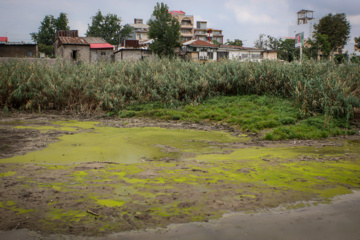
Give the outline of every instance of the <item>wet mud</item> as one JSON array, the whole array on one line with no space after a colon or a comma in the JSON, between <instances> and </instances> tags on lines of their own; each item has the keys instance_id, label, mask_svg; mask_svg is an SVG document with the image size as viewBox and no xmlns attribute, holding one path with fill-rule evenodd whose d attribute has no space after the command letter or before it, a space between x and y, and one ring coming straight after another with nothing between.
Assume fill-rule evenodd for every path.
<instances>
[{"instance_id":1,"label":"wet mud","mask_svg":"<svg viewBox=\"0 0 360 240\"><path fill-rule=\"evenodd\" d=\"M228 126L170 122L159 122L142 119L80 119L62 116L19 115L2 117L0 123L0 230L5 232L26 229L39 232L43 237L59 234L70 236L102 237L121 232L138 231L149 229L165 228L171 224L198 222L212 222L226 214L234 212L254 212L286 205L291 209L305 207L300 201L311 201L311 205L328 202L337 195L348 194L360 188L360 136L356 136L318 141L291 141L273 142L261 141L255 136L247 136ZM163 237L171 237L161 230ZM92 137L100 142L94 143Z\"/></svg>"}]
</instances>

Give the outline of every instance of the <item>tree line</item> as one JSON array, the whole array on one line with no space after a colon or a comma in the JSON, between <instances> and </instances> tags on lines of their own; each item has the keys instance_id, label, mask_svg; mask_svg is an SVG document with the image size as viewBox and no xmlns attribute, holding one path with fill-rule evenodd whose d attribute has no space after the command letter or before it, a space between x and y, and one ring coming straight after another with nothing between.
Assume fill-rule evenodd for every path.
<instances>
[{"instance_id":1,"label":"tree line","mask_svg":"<svg viewBox=\"0 0 360 240\"><path fill-rule=\"evenodd\" d=\"M322 58L326 59L333 55L334 59L341 62L348 56L340 51L346 44L350 37L350 32L351 26L344 13L336 14L332 14L330 13L319 20L319 23L314 25L314 30L312 38L307 40L302 53L310 59L318 59L319 53L322 53ZM269 35L260 34L258 39L254 43L255 47L257 48L273 50L277 50L279 59L291 62L292 61L299 58L300 52L299 48L295 48L295 39L288 39L276 38ZM360 47L360 37L354 39L355 41L355 46Z\"/></svg>"},{"instance_id":2,"label":"tree line","mask_svg":"<svg viewBox=\"0 0 360 240\"><path fill-rule=\"evenodd\" d=\"M124 39L129 37L132 32L132 28L128 25L121 25L122 19L115 14L111 14L103 15L99 9L95 15L91 17L92 21L90 26L88 23L88 28L85 35L88 37L100 37L104 38L107 42L113 45L117 45ZM44 52L48 56L54 56L54 43L56 31L61 30L70 30L69 21L66 13L61 13L57 19L52 15L46 15L40 25L37 32L30 33L31 37L34 42L38 44L38 48L40 52Z\"/></svg>"},{"instance_id":3,"label":"tree line","mask_svg":"<svg viewBox=\"0 0 360 240\"><path fill-rule=\"evenodd\" d=\"M335 53L345 45L350 36L350 24L344 13L332 15L331 13L320 19L319 24L314 25L314 31L312 39L308 39L305 47L303 53L309 58L317 59L320 51L323 58L327 58ZM154 40L150 47L151 51L160 56L175 56L174 48L180 46L180 24L177 19L173 18L169 12L168 6L163 3L158 3L155 7L151 18L148 23L149 27L148 37ZM121 25L122 19L115 14L111 14L103 15L99 9L96 14L91 17L92 21L87 30L85 36L102 37L109 43L113 45L118 45L125 39L131 36L133 30L131 26L127 25ZM61 30L70 30L69 23L66 13L60 13L58 19L51 15L46 15L39 28L38 31L30 34L34 42L38 44L39 51L45 53L50 56L53 56L54 51L53 47L56 31ZM288 39L276 38L270 35L260 34L258 39L254 43L256 48L272 50L277 50L279 59L291 62L292 61L299 58L300 53L299 49L295 48L295 39ZM243 46L243 41L239 39L232 40L227 39L226 45ZM360 37L354 39L357 47L360 48ZM337 58L342 57L341 53ZM215 42L213 44L220 44Z\"/></svg>"}]
</instances>

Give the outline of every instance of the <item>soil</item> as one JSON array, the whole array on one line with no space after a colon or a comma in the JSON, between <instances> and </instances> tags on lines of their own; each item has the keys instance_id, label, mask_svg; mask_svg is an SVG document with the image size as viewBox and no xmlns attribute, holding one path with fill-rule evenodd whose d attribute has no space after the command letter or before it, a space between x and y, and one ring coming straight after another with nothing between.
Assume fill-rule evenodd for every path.
<instances>
[{"instance_id":1,"label":"soil","mask_svg":"<svg viewBox=\"0 0 360 240\"><path fill-rule=\"evenodd\" d=\"M249 195L238 200L236 188L250 189L259 187L248 183L234 184L219 180L207 189L201 189L196 185L186 184L181 182L173 183L173 188L157 186L149 190L152 197L132 194L131 185L113 175L104 177L103 173L121 173L121 165L111 162L91 162L64 166L49 166L38 164L4 163L0 164L0 174L4 174L0 181L0 231L6 231L24 229L38 231L45 236L51 234L62 234L82 236L103 236L110 233L161 227L165 227L173 223L186 223L199 220L206 221L221 217L224 212L248 211L275 207L281 204L294 203L300 200L320 200L312 195L300 195L295 191L278 188L271 195L256 191L255 198L249 189ZM77 117L58 115L49 115L17 114L13 115L0 116L0 159L8 158L45 148L51 143L57 142L59 136L73 133L59 130L43 131L31 129L18 129L13 127L32 125L44 126L51 125L52 121L67 119L99 121L105 126L125 128L138 127L159 127L173 129L190 129L210 131L225 131L237 136L242 133L230 126L222 124L206 124L186 123L174 121L162 122L146 119L113 119L96 117L81 119ZM330 146L341 146L344 139L360 141L360 136L340 137L333 141L325 140L318 141L304 140L273 142L259 140L257 135L253 133L249 142L237 143L229 143L227 147L236 148L261 147L313 146L317 147ZM171 168L172 172L181 172L186 175L210 179L208 164L194 161L176 161ZM124 196L128 195L132 197L132 203L127 205L121 212L114 210L123 203L109 201L104 206L95 205L93 201L89 201L93 193L106 199L115 191L113 186L120 184L125 186L118 195ZM148 162L147 169L142 168L141 174L135 171L127 175L127 179L142 180L163 177L161 164ZM180 209L180 214L153 216L154 209L150 206L159 206L173 204L177 204L175 209ZM165 145L156 145L163 151L169 153L176 153L178 149ZM243 174L257 174L254 169L242 168L237 171ZM292 161L312 161L311 157L305 156ZM76 174L86 174L86 178L77 179ZM344 156L351 160L359 156L350 155ZM49 218L49 206L52 206L52 214ZM190 209L191 214L184 214L185 209ZM161 159L165 162L170 162L174 159ZM97 184L102 178L105 184ZM197 206L201 198L202 207ZM324 160L338 160L329 158ZM347 188L354 188L350 184ZM262 159L266 162L271 160ZM264 188L265 192L269 190Z\"/></svg>"}]
</instances>

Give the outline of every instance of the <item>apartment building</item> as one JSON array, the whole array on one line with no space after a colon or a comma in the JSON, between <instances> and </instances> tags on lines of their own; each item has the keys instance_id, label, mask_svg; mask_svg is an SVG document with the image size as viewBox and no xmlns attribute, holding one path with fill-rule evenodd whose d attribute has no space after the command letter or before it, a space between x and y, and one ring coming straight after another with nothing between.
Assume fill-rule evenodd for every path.
<instances>
[{"instance_id":1,"label":"apartment building","mask_svg":"<svg viewBox=\"0 0 360 240\"><path fill-rule=\"evenodd\" d=\"M193 40L194 38L194 17L191 15L186 15L186 13L182 11L175 11L173 10L168 12L179 21L180 25L181 42L182 41L186 41Z\"/></svg>"},{"instance_id":2,"label":"apartment building","mask_svg":"<svg viewBox=\"0 0 360 240\"><path fill-rule=\"evenodd\" d=\"M215 41L221 44L223 44L223 39L222 30L220 30L209 28L207 26L207 21L197 21L196 27L194 30L194 38L197 39L204 41L212 42Z\"/></svg>"},{"instance_id":3,"label":"apartment building","mask_svg":"<svg viewBox=\"0 0 360 240\"><path fill-rule=\"evenodd\" d=\"M149 40L148 35L149 29L149 25L143 23L143 19L135 18L133 24L127 24L133 28L133 32L131 38L130 36L130 40L134 40L145 41Z\"/></svg>"}]
</instances>

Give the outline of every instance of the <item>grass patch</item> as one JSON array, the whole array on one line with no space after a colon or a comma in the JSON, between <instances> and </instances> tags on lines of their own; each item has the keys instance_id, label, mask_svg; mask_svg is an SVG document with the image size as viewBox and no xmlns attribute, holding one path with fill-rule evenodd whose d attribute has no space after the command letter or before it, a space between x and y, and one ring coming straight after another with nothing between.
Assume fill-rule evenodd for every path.
<instances>
[{"instance_id":1,"label":"grass patch","mask_svg":"<svg viewBox=\"0 0 360 240\"><path fill-rule=\"evenodd\" d=\"M200 104L188 104L172 108L163 104L153 104L134 106L129 107L120 113L119 117L147 117L164 120L178 120L196 122L208 122L228 124L237 127L242 131L257 133L270 129L272 129L263 136L267 140L306 139L319 139L337 135L354 134L354 130L347 130L346 119L342 118L326 120L323 114L315 117L308 117L302 116L298 108L289 100L278 97L270 96L244 95L246 96L220 96L209 99Z\"/></svg>"}]
</instances>

